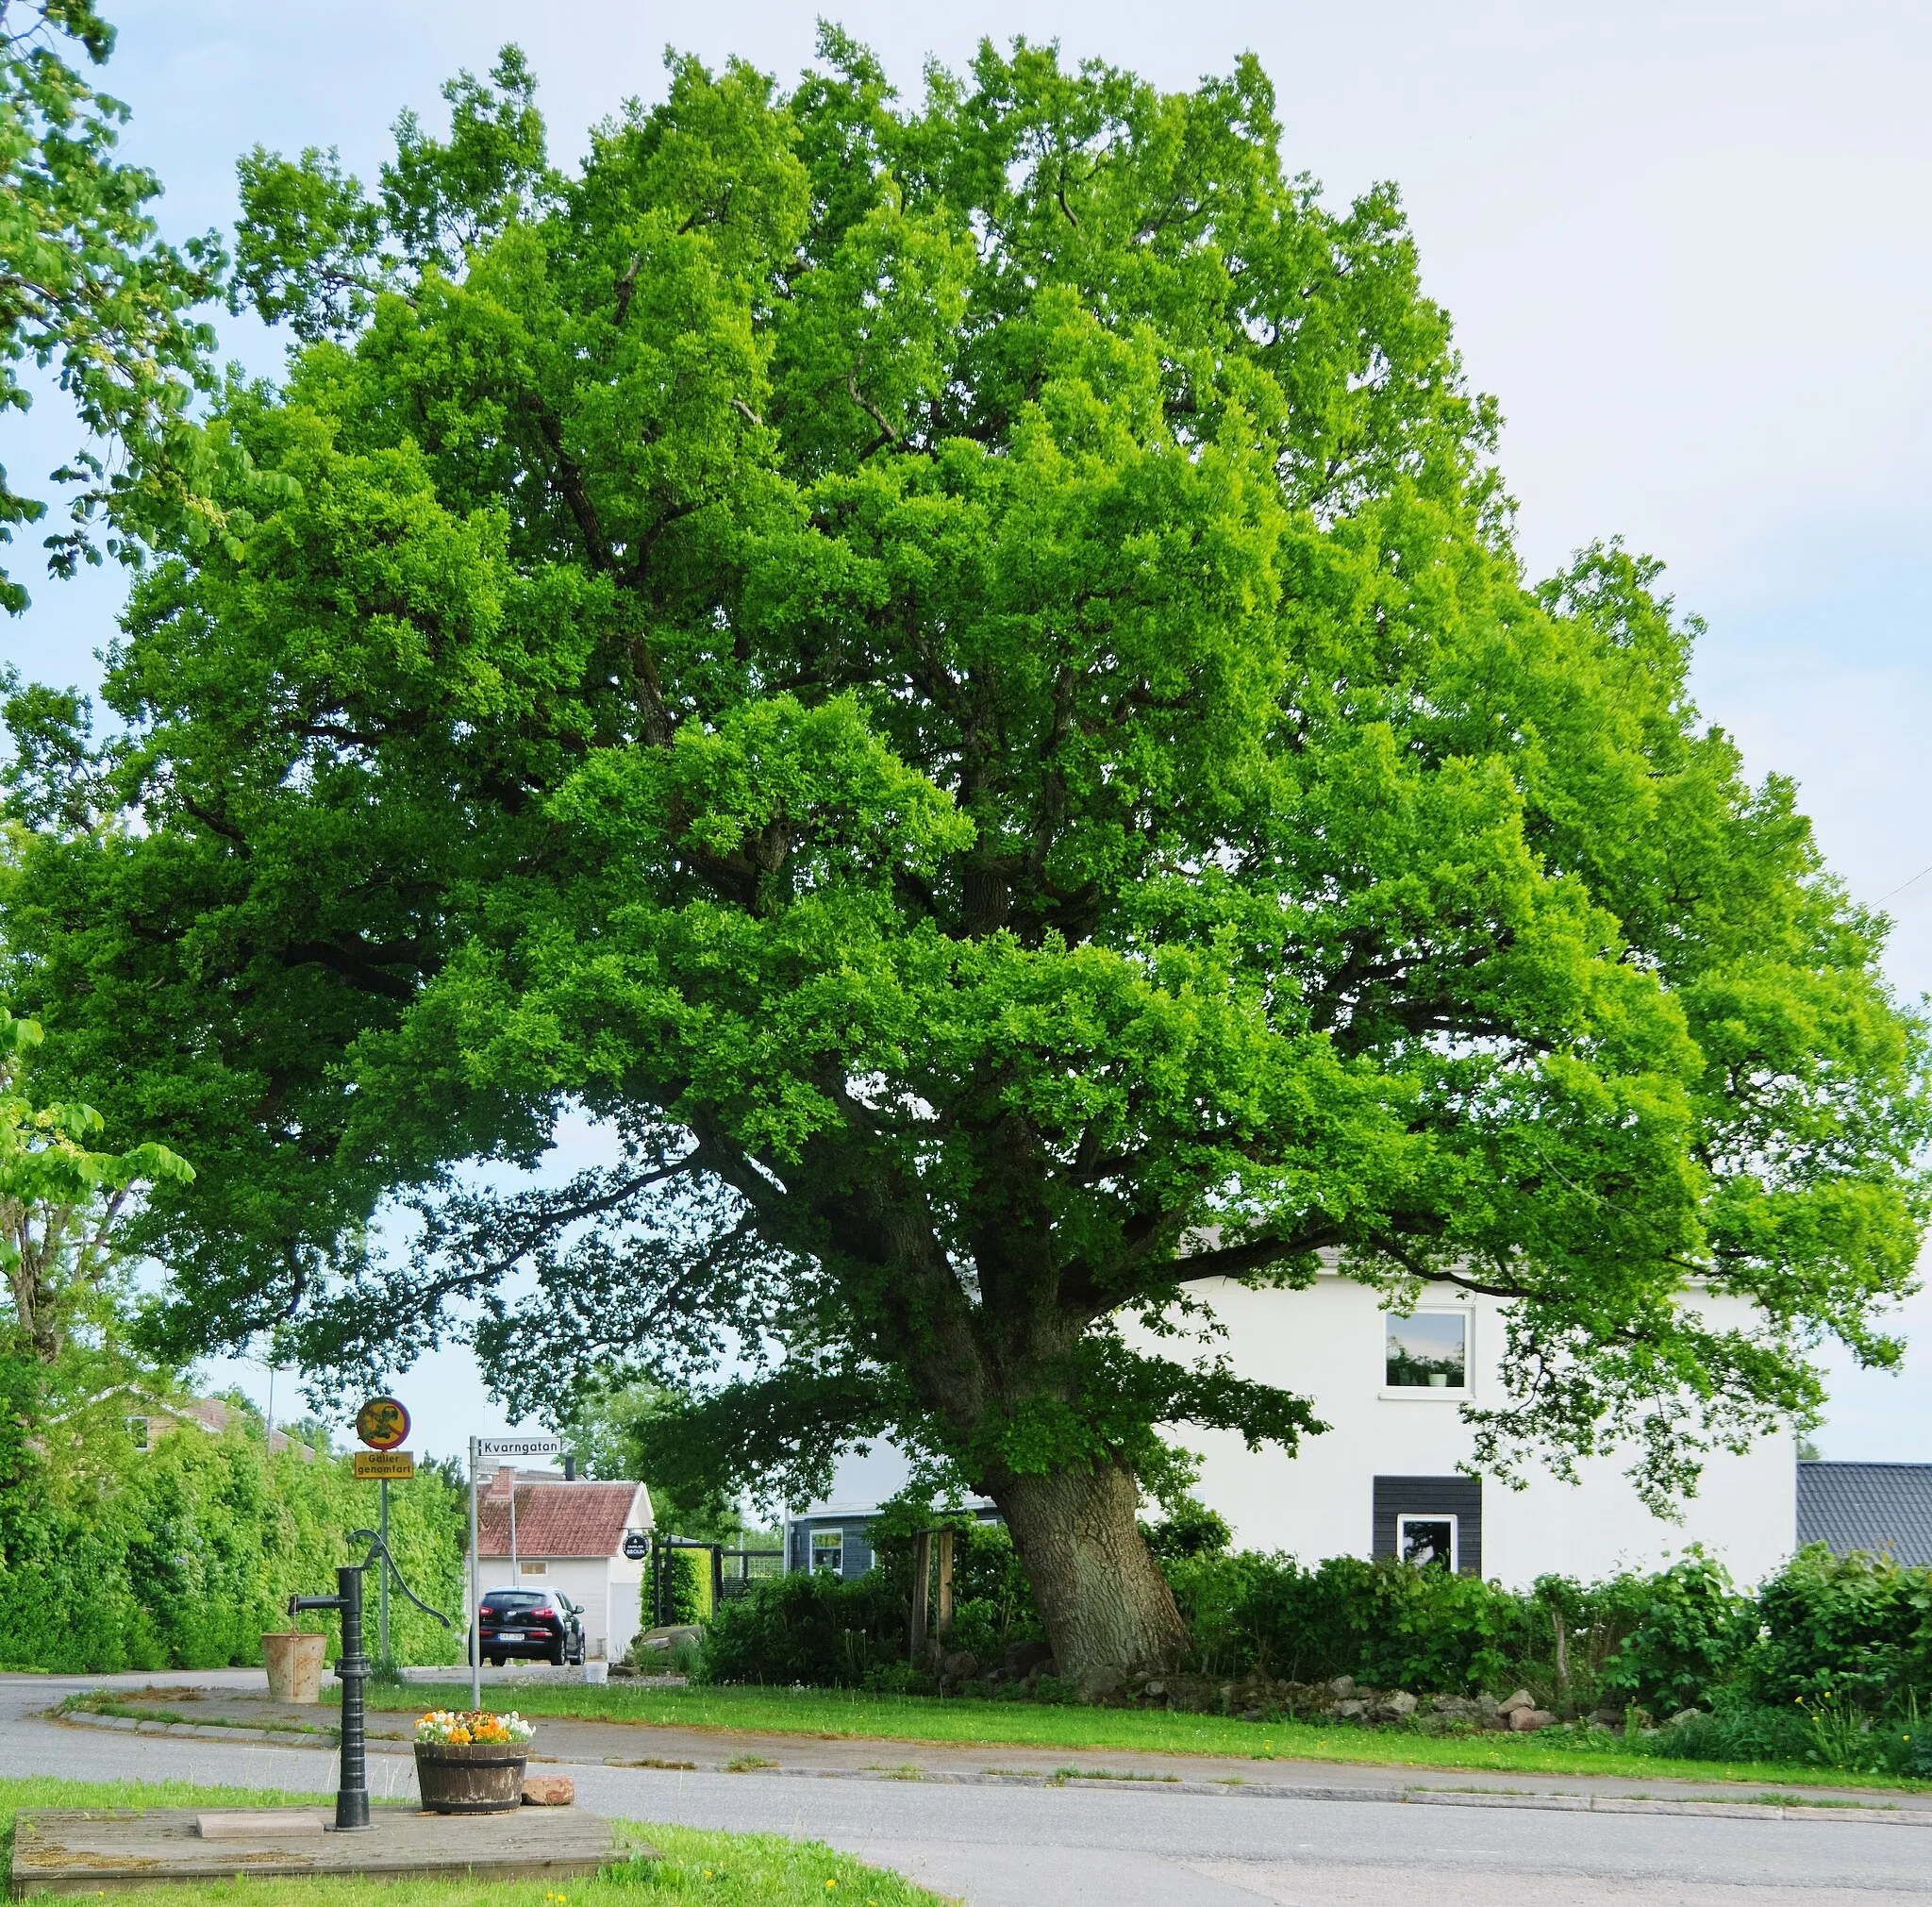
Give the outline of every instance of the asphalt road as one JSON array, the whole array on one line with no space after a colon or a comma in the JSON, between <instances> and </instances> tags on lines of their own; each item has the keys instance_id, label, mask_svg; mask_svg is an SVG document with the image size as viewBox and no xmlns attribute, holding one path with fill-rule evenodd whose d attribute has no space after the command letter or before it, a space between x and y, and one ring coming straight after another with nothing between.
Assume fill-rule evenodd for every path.
<instances>
[{"instance_id":1,"label":"asphalt road","mask_svg":"<svg viewBox=\"0 0 1932 1907\"><path fill-rule=\"evenodd\" d=\"M1868 1907L1932 1896L1932 1830L1833 1821L1620 1815L1063 1789L992 1788L584 1766L573 1767L582 1804L632 1818L812 1836L902 1871L974 1907L1484 1907L1516 1898L1600 1907ZM139 1736L65 1727L35 1716L76 1682L0 1677L0 1773L181 1779L319 1791L334 1786L334 1751ZM372 1788L400 1795L413 1790L413 1766L405 1755L372 1755Z\"/></svg>"}]
</instances>

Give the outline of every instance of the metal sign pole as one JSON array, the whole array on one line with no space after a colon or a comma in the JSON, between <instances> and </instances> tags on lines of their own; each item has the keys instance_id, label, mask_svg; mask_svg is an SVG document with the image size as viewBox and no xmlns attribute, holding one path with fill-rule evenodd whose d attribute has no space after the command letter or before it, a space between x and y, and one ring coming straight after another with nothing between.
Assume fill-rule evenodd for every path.
<instances>
[{"instance_id":1,"label":"metal sign pole","mask_svg":"<svg viewBox=\"0 0 1932 1907\"><path fill-rule=\"evenodd\" d=\"M473 1709L480 1710L480 1602L478 1540L477 1474L479 1462L478 1439L473 1435L470 1440L470 1664L472 1671Z\"/></svg>"},{"instance_id":2,"label":"metal sign pole","mask_svg":"<svg viewBox=\"0 0 1932 1907\"><path fill-rule=\"evenodd\" d=\"M471 1598L472 1630L471 1658L474 1704L480 1709L480 1574L477 1500L480 1464L486 1457L498 1464L507 1462L513 1465L522 1459L560 1455L562 1445L557 1437L535 1436L475 1437L470 1438L471 1474ZM513 1572L516 1567L515 1500L514 1475L510 1494L510 1549Z\"/></svg>"},{"instance_id":3,"label":"metal sign pole","mask_svg":"<svg viewBox=\"0 0 1932 1907\"><path fill-rule=\"evenodd\" d=\"M384 1564L379 1580L379 1661L386 1669L391 1660L390 1629L390 1596L388 1562L390 1529L390 1481L385 1478L379 1480L379 1531L383 1547Z\"/></svg>"},{"instance_id":4,"label":"metal sign pole","mask_svg":"<svg viewBox=\"0 0 1932 1907\"><path fill-rule=\"evenodd\" d=\"M511 1582L513 1586L520 1584L520 1566L518 1553L516 1513L516 1480L513 1471L508 1495L509 1531L509 1547L511 1565Z\"/></svg>"}]
</instances>

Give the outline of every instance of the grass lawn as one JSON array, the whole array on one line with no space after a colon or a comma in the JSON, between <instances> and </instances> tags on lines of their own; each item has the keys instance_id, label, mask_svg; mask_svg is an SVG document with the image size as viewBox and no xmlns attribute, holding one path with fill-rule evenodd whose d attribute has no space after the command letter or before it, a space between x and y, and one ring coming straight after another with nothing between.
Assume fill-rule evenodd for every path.
<instances>
[{"instance_id":1,"label":"grass lawn","mask_svg":"<svg viewBox=\"0 0 1932 1907\"><path fill-rule=\"evenodd\" d=\"M861 1907L941 1907L941 1899L889 1871L873 1868L819 1844L795 1842L781 1836L731 1834L646 1823L630 1823L664 1858L615 1865L594 1878L557 1882L508 1881L361 1881L331 1878L250 1879L209 1885L174 1884L116 1892L114 1899L157 1907L198 1907L203 1901L231 1907L796 1907L831 1901ZM9 1864L17 1811L57 1807L251 1807L328 1802L332 1797L171 1782L88 1782L48 1778L0 1780L0 1855Z\"/></svg>"},{"instance_id":2,"label":"grass lawn","mask_svg":"<svg viewBox=\"0 0 1932 1907\"><path fill-rule=\"evenodd\" d=\"M531 1684L486 1689L486 1701L536 1717L551 1715L637 1724L962 1745L1224 1756L1265 1762L1309 1760L1416 1767L1625 1778L1642 1781L1679 1780L1919 1791L1931 1784L1894 1777L1855 1776L1811 1765L1695 1762L1645 1755L1627 1748L1564 1747L1543 1736L1493 1734L1443 1737L1293 1722L1256 1723L1213 1715L921 1697L898 1697L832 1689ZM370 1690L371 1706L388 1710L470 1706L465 1681Z\"/></svg>"}]
</instances>

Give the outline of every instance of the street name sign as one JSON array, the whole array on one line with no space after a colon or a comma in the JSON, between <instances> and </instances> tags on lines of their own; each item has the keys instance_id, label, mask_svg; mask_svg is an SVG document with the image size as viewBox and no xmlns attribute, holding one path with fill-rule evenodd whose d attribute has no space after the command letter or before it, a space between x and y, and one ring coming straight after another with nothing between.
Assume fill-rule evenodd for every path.
<instances>
[{"instance_id":1,"label":"street name sign","mask_svg":"<svg viewBox=\"0 0 1932 1907\"><path fill-rule=\"evenodd\" d=\"M558 1437L529 1436L525 1437L479 1437L473 1440L473 1447L478 1459L517 1459L558 1456L562 1453L562 1443Z\"/></svg>"}]
</instances>

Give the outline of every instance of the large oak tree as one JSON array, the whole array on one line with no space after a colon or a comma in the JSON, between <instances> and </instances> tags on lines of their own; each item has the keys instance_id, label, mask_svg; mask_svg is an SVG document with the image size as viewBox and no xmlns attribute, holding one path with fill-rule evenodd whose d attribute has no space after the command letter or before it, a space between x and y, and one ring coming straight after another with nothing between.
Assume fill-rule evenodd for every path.
<instances>
[{"instance_id":1,"label":"large oak tree","mask_svg":"<svg viewBox=\"0 0 1932 1907\"><path fill-rule=\"evenodd\" d=\"M140 586L108 679L117 731L94 746L45 699L20 706L16 806L36 833L7 892L15 1002L44 1016L87 1097L194 1160L143 1220L175 1281L152 1329L178 1352L283 1322L315 1367L388 1372L441 1331L465 1329L519 1408L634 1375L692 1387L660 1434L694 1481L757 1474L805 1489L841 1446L883 1432L1005 1510L1067 1674L1172 1658L1181 1624L1135 1528L1137 1491L1172 1463L1161 1425L1215 1424L1290 1447L1315 1426L1307 1401L1237 1378L1188 1298L1208 1278L1305 1286L1322 1253L1391 1296L1441 1278L1510 1301L1509 1401L1481 1423L1487 1450L1572 1456L1623 1441L1654 1494L1684 1487L1703 1451L1815 1411L1820 1337L1888 1362L1881 1307L1907 1287L1924 1213L1924 1046L1877 975L1883 921L1846 900L1780 779L1756 786L1685 694L1690 629L1614 544L1540 588L1524 578L1491 460L1495 411L1469 391L1391 191L1335 212L1281 167L1273 92L1253 61L1179 95L1021 43L902 106L866 53L828 31L818 68L787 95L749 67L674 62L666 102L603 125L575 175L551 169L522 59L452 84L447 141L408 117L373 193L321 153L243 161L242 282L300 341L282 384L230 391L221 427L285 489L234 500L235 544L180 552ZM603 1122L617 1161L557 1186L514 1180L575 1108ZM426 1209L406 1263L370 1252L366 1220L398 1195ZM1708 1293L1753 1300L1750 1330L1706 1317Z\"/></svg>"}]
</instances>

